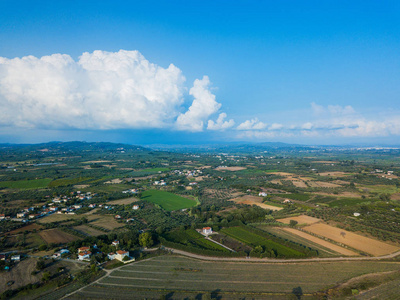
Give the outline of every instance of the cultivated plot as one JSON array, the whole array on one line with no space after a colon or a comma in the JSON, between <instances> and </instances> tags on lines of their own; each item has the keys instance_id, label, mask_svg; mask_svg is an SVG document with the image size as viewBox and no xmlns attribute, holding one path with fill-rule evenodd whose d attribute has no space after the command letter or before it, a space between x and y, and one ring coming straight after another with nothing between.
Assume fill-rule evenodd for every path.
<instances>
[{"instance_id":1,"label":"cultivated plot","mask_svg":"<svg viewBox=\"0 0 400 300\"><path fill-rule=\"evenodd\" d=\"M394 252L400 250L400 248L389 244L359 235L348 231L325 224L317 223L303 228L304 230L315 234L349 246L353 248L375 256L386 255Z\"/></svg>"},{"instance_id":2,"label":"cultivated plot","mask_svg":"<svg viewBox=\"0 0 400 300\"><path fill-rule=\"evenodd\" d=\"M75 296L85 298L91 296L94 290L101 290L103 298L113 298L116 289L123 291L131 291L147 289L153 290L207 292L217 291L222 294L229 293L259 295L271 293L279 293L292 294L294 288L300 287L304 294L315 292L348 280L354 277L364 274L396 270L400 266L399 262L332 262L279 264L253 263L205 262L177 256L164 256L128 265L114 271L107 277L100 280L96 285L84 288ZM131 298L136 294L131 293Z\"/></svg>"}]
</instances>

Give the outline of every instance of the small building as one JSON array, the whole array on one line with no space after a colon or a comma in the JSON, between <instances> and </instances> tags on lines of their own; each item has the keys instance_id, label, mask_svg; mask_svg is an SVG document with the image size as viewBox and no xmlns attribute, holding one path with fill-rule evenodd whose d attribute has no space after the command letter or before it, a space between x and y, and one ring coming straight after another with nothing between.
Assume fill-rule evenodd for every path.
<instances>
[{"instance_id":1,"label":"small building","mask_svg":"<svg viewBox=\"0 0 400 300\"><path fill-rule=\"evenodd\" d=\"M114 252L110 252L107 256L109 260L114 260L116 255Z\"/></svg>"},{"instance_id":2,"label":"small building","mask_svg":"<svg viewBox=\"0 0 400 300\"><path fill-rule=\"evenodd\" d=\"M4 254L0 254L0 260L4 261L6 259L6 255Z\"/></svg>"},{"instance_id":3,"label":"small building","mask_svg":"<svg viewBox=\"0 0 400 300\"><path fill-rule=\"evenodd\" d=\"M289 204L292 202L290 201L292 200L286 199L282 202L285 204Z\"/></svg>"},{"instance_id":4,"label":"small building","mask_svg":"<svg viewBox=\"0 0 400 300\"><path fill-rule=\"evenodd\" d=\"M126 257L130 258L129 257L129 252L127 251L122 250L118 250L116 253L115 258L116 259L120 261L124 261L122 260Z\"/></svg>"},{"instance_id":5,"label":"small building","mask_svg":"<svg viewBox=\"0 0 400 300\"><path fill-rule=\"evenodd\" d=\"M120 215L116 215L115 218L116 219L121 219L121 216Z\"/></svg>"},{"instance_id":6,"label":"small building","mask_svg":"<svg viewBox=\"0 0 400 300\"><path fill-rule=\"evenodd\" d=\"M138 210L139 209L139 205L133 205L132 209L134 210Z\"/></svg>"},{"instance_id":7,"label":"small building","mask_svg":"<svg viewBox=\"0 0 400 300\"><path fill-rule=\"evenodd\" d=\"M5 218L5 214L0 214L0 220L4 220Z\"/></svg>"},{"instance_id":8,"label":"small building","mask_svg":"<svg viewBox=\"0 0 400 300\"><path fill-rule=\"evenodd\" d=\"M91 248L87 246L83 246L83 247L78 248L78 253L85 252L89 251L90 249Z\"/></svg>"},{"instance_id":9,"label":"small building","mask_svg":"<svg viewBox=\"0 0 400 300\"><path fill-rule=\"evenodd\" d=\"M268 194L264 192L260 192L258 195L261 197L266 197L267 195Z\"/></svg>"},{"instance_id":10,"label":"small building","mask_svg":"<svg viewBox=\"0 0 400 300\"><path fill-rule=\"evenodd\" d=\"M356 212L352 214L356 217L357 217L361 215L360 213Z\"/></svg>"},{"instance_id":11,"label":"small building","mask_svg":"<svg viewBox=\"0 0 400 300\"><path fill-rule=\"evenodd\" d=\"M16 217L17 215L17 218L24 218L25 216L25 212L20 212L22 213L17 213Z\"/></svg>"},{"instance_id":12,"label":"small building","mask_svg":"<svg viewBox=\"0 0 400 300\"><path fill-rule=\"evenodd\" d=\"M111 245L114 246L118 246L120 244L118 240L116 240L112 242Z\"/></svg>"},{"instance_id":13,"label":"small building","mask_svg":"<svg viewBox=\"0 0 400 300\"><path fill-rule=\"evenodd\" d=\"M212 233L212 228L210 227L204 227L202 230L203 234L206 234L207 235Z\"/></svg>"},{"instance_id":14,"label":"small building","mask_svg":"<svg viewBox=\"0 0 400 300\"><path fill-rule=\"evenodd\" d=\"M89 251L82 251L84 252L79 252L78 255L78 259L81 260L89 260L91 255L91 252Z\"/></svg>"}]
</instances>

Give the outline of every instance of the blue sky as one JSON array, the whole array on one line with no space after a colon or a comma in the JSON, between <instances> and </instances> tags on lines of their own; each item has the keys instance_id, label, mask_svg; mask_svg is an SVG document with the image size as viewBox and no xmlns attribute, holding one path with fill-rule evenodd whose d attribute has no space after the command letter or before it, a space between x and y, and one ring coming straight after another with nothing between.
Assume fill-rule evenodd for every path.
<instances>
[{"instance_id":1,"label":"blue sky","mask_svg":"<svg viewBox=\"0 0 400 300\"><path fill-rule=\"evenodd\" d=\"M309 144L400 144L400 3L396 1L128 1L47 1L15 1L2 0L0 4L0 102L0 142L40 142L54 140L114 141L132 143L196 143L248 141L252 142L275 141Z\"/></svg>"}]
</instances>

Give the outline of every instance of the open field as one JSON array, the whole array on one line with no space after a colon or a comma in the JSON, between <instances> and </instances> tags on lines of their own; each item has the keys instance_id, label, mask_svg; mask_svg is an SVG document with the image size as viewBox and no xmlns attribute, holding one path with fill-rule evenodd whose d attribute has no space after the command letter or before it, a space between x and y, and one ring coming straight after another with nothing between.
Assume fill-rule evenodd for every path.
<instances>
[{"instance_id":1,"label":"open field","mask_svg":"<svg viewBox=\"0 0 400 300\"><path fill-rule=\"evenodd\" d=\"M273 237L268 235L267 233L262 233L254 232L247 227L237 226L239 227L232 227L221 229L220 231L225 234L243 243L252 247L261 246L265 249L266 252L271 251L275 252L273 257L297 258L305 256L305 253L299 251L288 246L284 245L279 242L272 240Z\"/></svg>"},{"instance_id":2,"label":"open field","mask_svg":"<svg viewBox=\"0 0 400 300\"><path fill-rule=\"evenodd\" d=\"M222 171L220 170L236 171L244 170L247 168L245 167L218 167L214 170Z\"/></svg>"},{"instance_id":3,"label":"open field","mask_svg":"<svg viewBox=\"0 0 400 300\"><path fill-rule=\"evenodd\" d=\"M167 192L158 190L149 190L142 193L142 198L140 199L150 202L154 203L160 206L167 211L172 211L192 207L197 205L197 201L190 199L184 197Z\"/></svg>"},{"instance_id":4,"label":"open field","mask_svg":"<svg viewBox=\"0 0 400 300\"><path fill-rule=\"evenodd\" d=\"M275 235L284 239L286 239L313 249L318 250L318 257L333 257L343 255L357 255L357 253L351 254L347 249L337 246L313 236L297 230L290 228L274 227L263 225L258 225L257 228ZM341 252L342 249L346 250L346 251Z\"/></svg>"},{"instance_id":5,"label":"open field","mask_svg":"<svg viewBox=\"0 0 400 300\"><path fill-rule=\"evenodd\" d=\"M48 244L53 243L57 244L62 243L66 243L74 241L79 239L79 237L73 235L62 231L58 229L48 229L50 230L45 230L41 231L38 233L43 240Z\"/></svg>"},{"instance_id":6,"label":"open field","mask_svg":"<svg viewBox=\"0 0 400 300\"><path fill-rule=\"evenodd\" d=\"M321 223L317 223L303 228L304 230L315 234L349 246L353 248L375 256L378 256L392 253L400 249L399 247L395 246L359 235L345 230Z\"/></svg>"},{"instance_id":7,"label":"open field","mask_svg":"<svg viewBox=\"0 0 400 300\"><path fill-rule=\"evenodd\" d=\"M126 205L131 204L140 200L140 199L133 197L129 197L131 198L128 198L116 200L111 201L107 202L107 204L116 205Z\"/></svg>"},{"instance_id":8,"label":"open field","mask_svg":"<svg viewBox=\"0 0 400 300\"><path fill-rule=\"evenodd\" d=\"M85 216L88 219L89 223L98 226L107 230L112 230L121 227L122 227L126 224L120 223L118 223L113 216L109 215L104 215L90 214L90 211L89 214L80 215L58 214L53 214L40 219L40 223L44 223L59 222L65 221L71 219L73 220L80 219Z\"/></svg>"},{"instance_id":9,"label":"open field","mask_svg":"<svg viewBox=\"0 0 400 300\"><path fill-rule=\"evenodd\" d=\"M30 224L17 229L10 231L8 234L12 235L17 234L22 232L27 231L31 232L35 230L39 230L43 228L44 227L40 225L35 223L32 223Z\"/></svg>"},{"instance_id":10,"label":"open field","mask_svg":"<svg viewBox=\"0 0 400 300\"><path fill-rule=\"evenodd\" d=\"M51 179L46 178L42 179L25 180L13 181L0 181L0 188L21 189L35 189L44 188L48 186L48 184L53 180Z\"/></svg>"},{"instance_id":11,"label":"open field","mask_svg":"<svg viewBox=\"0 0 400 300\"><path fill-rule=\"evenodd\" d=\"M279 210L283 209L283 208L262 203L263 199L264 198L250 195L246 195L241 197L231 199L228 201L233 201L240 204L255 205L256 205L262 208L272 210Z\"/></svg>"},{"instance_id":12,"label":"open field","mask_svg":"<svg viewBox=\"0 0 400 300\"><path fill-rule=\"evenodd\" d=\"M284 218L285 219L280 219L276 220L278 221L285 224L289 224L290 222L290 220L294 220L298 222L298 224L313 224L322 221L321 219L316 218L305 215L300 215L300 216Z\"/></svg>"},{"instance_id":13,"label":"open field","mask_svg":"<svg viewBox=\"0 0 400 300\"><path fill-rule=\"evenodd\" d=\"M352 175L351 173L342 172L338 171L332 171L330 172L325 172L317 173L321 176L340 177L342 177Z\"/></svg>"},{"instance_id":14,"label":"open field","mask_svg":"<svg viewBox=\"0 0 400 300\"><path fill-rule=\"evenodd\" d=\"M341 187L341 185L328 182L316 181L309 181L308 183L310 187L315 187L320 188L318 187L325 188L334 188Z\"/></svg>"},{"instance_id":15,"label":"open field","mask_svg":"<svg viewBox=\"0 0 400 300\"><path fill-rule=\"evenodd\" d=\"M106 232L96 229L86 225L78 225L80 226L76 226L72 228L90 236L97 236L106 234Z\"/></svg>"},{"instance_id":16,"label":"open field","mask_svg":"<svg viewBox=\"0 0 400 300\"><path fill-rule=\"evenodd\" d=\"M125 226L125 224L124 223L120 223L115 220L114 216L108 215L88 215L89 223L98 226L107 230L112 230Z\"/></svg>"},{"instance_id":17,"label":"open field","mask_svg":"<svg viewBox=\"0 0 400 300\"><path fill-rule=\"evenodd\" d=\"M327 248L334 251L335 252L348 256L358 256L359 254L355 252L339 246L331 243L299 230L291 228L286 228L282 229L284 230L298 236L308 240L323 247Z\"/></svg>"},{"instance_id":18,"label":"open field","mask_svg":"<svg viewBox=\"0 0 400 300\"><path fill-rule=\"evenodd\" d=\"M97 284L85 288L77 293L76 297L87 298L92 296L96 298L111 298L117 294L120 299L131 299L135 297L134 290L149 289L155 291L179 291L206 292L215 291L223 299L236 299L241 298L248 293L250 297L263 296L268 299L268 293L283 293L279 296L292 296L293 289L300 287L303 294L309 294L332 286L363 274L395 270L399 268L400 262L348 262L279 264L255 263L208 262L175 256L162 256L128 265L114 271L108 277L102 278Z\"/></svg>"}]
</instances>

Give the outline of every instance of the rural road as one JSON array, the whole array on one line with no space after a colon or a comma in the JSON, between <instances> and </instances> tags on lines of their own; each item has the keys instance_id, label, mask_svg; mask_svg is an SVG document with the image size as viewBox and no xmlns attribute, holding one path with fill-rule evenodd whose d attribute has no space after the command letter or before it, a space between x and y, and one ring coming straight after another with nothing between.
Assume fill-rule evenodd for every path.
<instances>
[{"instance_id":1,"label":"rural road","mask_svg":"<svg viewBox=\"0 0 400 300\"><path fill-rule=\"evenodd\" d=\"M400 251L395 252L387 255L375 257L345 257L323 258L319 258L297 259L286 259L264 258L237 258L217 257L213 257L200 255L176 249L166 247L163 249L170 251L175 254L178 254L198 259L212 261L227 261L252 262L275 263L288 263L309 262L344 261L357 261L375 260L388 259L393 258L400 255Z\"/></svg>"}]
</instances>

